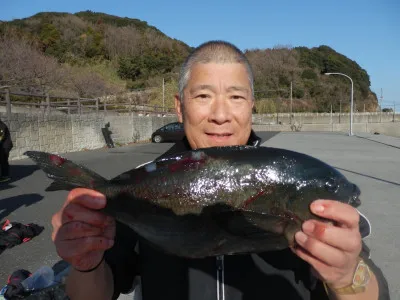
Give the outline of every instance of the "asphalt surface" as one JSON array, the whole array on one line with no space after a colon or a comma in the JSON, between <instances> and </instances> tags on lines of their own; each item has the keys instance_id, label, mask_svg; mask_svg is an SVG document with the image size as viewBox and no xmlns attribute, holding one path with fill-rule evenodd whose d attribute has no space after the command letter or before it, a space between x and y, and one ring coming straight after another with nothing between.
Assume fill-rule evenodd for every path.
<instances>
[{"instance_id":1,"label":"asphalt surface","mask_svg":"<svg viewBox=\"0 0 400 300\"><path fill-rule=\"evenodd\" d=\"M283 132L269 140L262 145L293 150L313 156L335 167L341 172L352 182L358 185L361 191L360 198L362 202L359 210L368 217L372 227L372 234L364 240L371 250L371 258L381 268L387 279L392 299L400 300L400 283L399 279L400 271L400 149L400 139L381 135L372 135L366 134L351 136L341 133L308 133L304 132L298 133Z\"/></svg>"},{"instance_id":2,"label":"asphalt surface","mask_svg":"<svg viewBox=\"0 0 400 300\"><path fill-rule=\"evenodd\" d=\"M383 136L366 135L350 137L341 133L308 133L302 132L290 133L260 132L259 134L266 142L262 145L290 149L314 156L334 166L360 187L362 194L362 205L359 210L368 217L372 225L372 235L365 240L372 252L372 258L383 271L388 280L392 299L400 299L400 283L398 279L400 272L400 200L400 139ZM51 241L51 217L62 205L68 192L63 191L51 192L43 191L52 182L29 159L10 162L13 180L7 184L0 184L0 220L8 219L14 222L39 224L45 228L39 236L28 242L6 250L0 256L0 287L5 284L8 276L16 269L23 268L33 272L42 266L52 266L60 260ZM64 156L86 166L105 177L110 178L155 158L173 145L165 142L165 144L140 144L111 149L104 149L82 152L68 153Z\"/></svg>"}]
</instances>

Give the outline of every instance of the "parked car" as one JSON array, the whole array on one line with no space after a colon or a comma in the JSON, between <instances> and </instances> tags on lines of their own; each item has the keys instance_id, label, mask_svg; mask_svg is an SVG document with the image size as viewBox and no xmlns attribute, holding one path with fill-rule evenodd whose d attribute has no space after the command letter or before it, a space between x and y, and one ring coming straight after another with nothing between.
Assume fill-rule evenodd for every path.
<instances>
[{"instance_id":1,"label":"parked car","mask_svg":"<svg viewBox=\"0 0 400 300\"><path fill-rule=\"evenodd\" d=\"M151 137L152 142L156 143L167 142L173 142L177 141L182 140L185 134L184 135L183 123L177 122L173 122L175 123L170 123L154 131Z\"/></svg>"}]
</instances>

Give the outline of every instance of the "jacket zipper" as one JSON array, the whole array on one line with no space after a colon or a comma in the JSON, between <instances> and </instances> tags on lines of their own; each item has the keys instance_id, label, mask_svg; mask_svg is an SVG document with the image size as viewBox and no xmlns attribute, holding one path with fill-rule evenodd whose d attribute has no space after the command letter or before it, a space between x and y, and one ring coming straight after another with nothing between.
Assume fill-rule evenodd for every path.
<instances>
[{"instance_id":1,"label":"jacket zipper","mask_svg":"<svg viewBox=\"0 0 400 300\"><path fill-rule=\"evenodd\" d=\"M216 261L217 279L217 300L225 300L225 296L224 279L224 256L222 255L216 257Z\"/></svg>"}]
</instances>

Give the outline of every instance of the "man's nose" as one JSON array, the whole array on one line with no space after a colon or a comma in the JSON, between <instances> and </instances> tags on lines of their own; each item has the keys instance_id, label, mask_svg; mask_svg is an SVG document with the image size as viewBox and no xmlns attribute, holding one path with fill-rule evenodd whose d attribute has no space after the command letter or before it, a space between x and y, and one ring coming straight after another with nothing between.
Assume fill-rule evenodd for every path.
<instances>
[{"instance_id":1,"label":"man's nose","mask_svg":"<svg viewBox=\"0 0 400 300\"><path fill-rule=\"evenodd\" d=\"M211 110L209 118L211 122L214 122L218 124L223 124L223 123L231 121L232 117L232 113L231 108L229 104L229 101L222 96L218 96L213 102L211 106Z\"/></svg>"}]
</instances>

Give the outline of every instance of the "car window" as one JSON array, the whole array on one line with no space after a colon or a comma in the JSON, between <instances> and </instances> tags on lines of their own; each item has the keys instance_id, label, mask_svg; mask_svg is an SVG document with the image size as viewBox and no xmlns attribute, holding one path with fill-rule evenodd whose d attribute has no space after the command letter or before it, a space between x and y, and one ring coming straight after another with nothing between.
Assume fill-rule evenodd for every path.
<instances>
[{"instance_id":1,"label":"car window","mask_svg":"<svg viewBox=\"0 0 400 300\"><path fill-rule=\"evenodd\" d=\"M174 125L174 130L177 131L184 129L183 128L182 124L181 126L182 123L177 123L175 124Z\"/></svg>"},{"instance_id":2,"label":"car window","mask_svg":"<svg viewBox=\"0 0 400 300\"><path fill-rule=\"evenodd\" d=\"M174 129L173 124L168 124L170 125L166 125L165 128L166 131L172 131Z\"/></svg>"}]
</instances>

